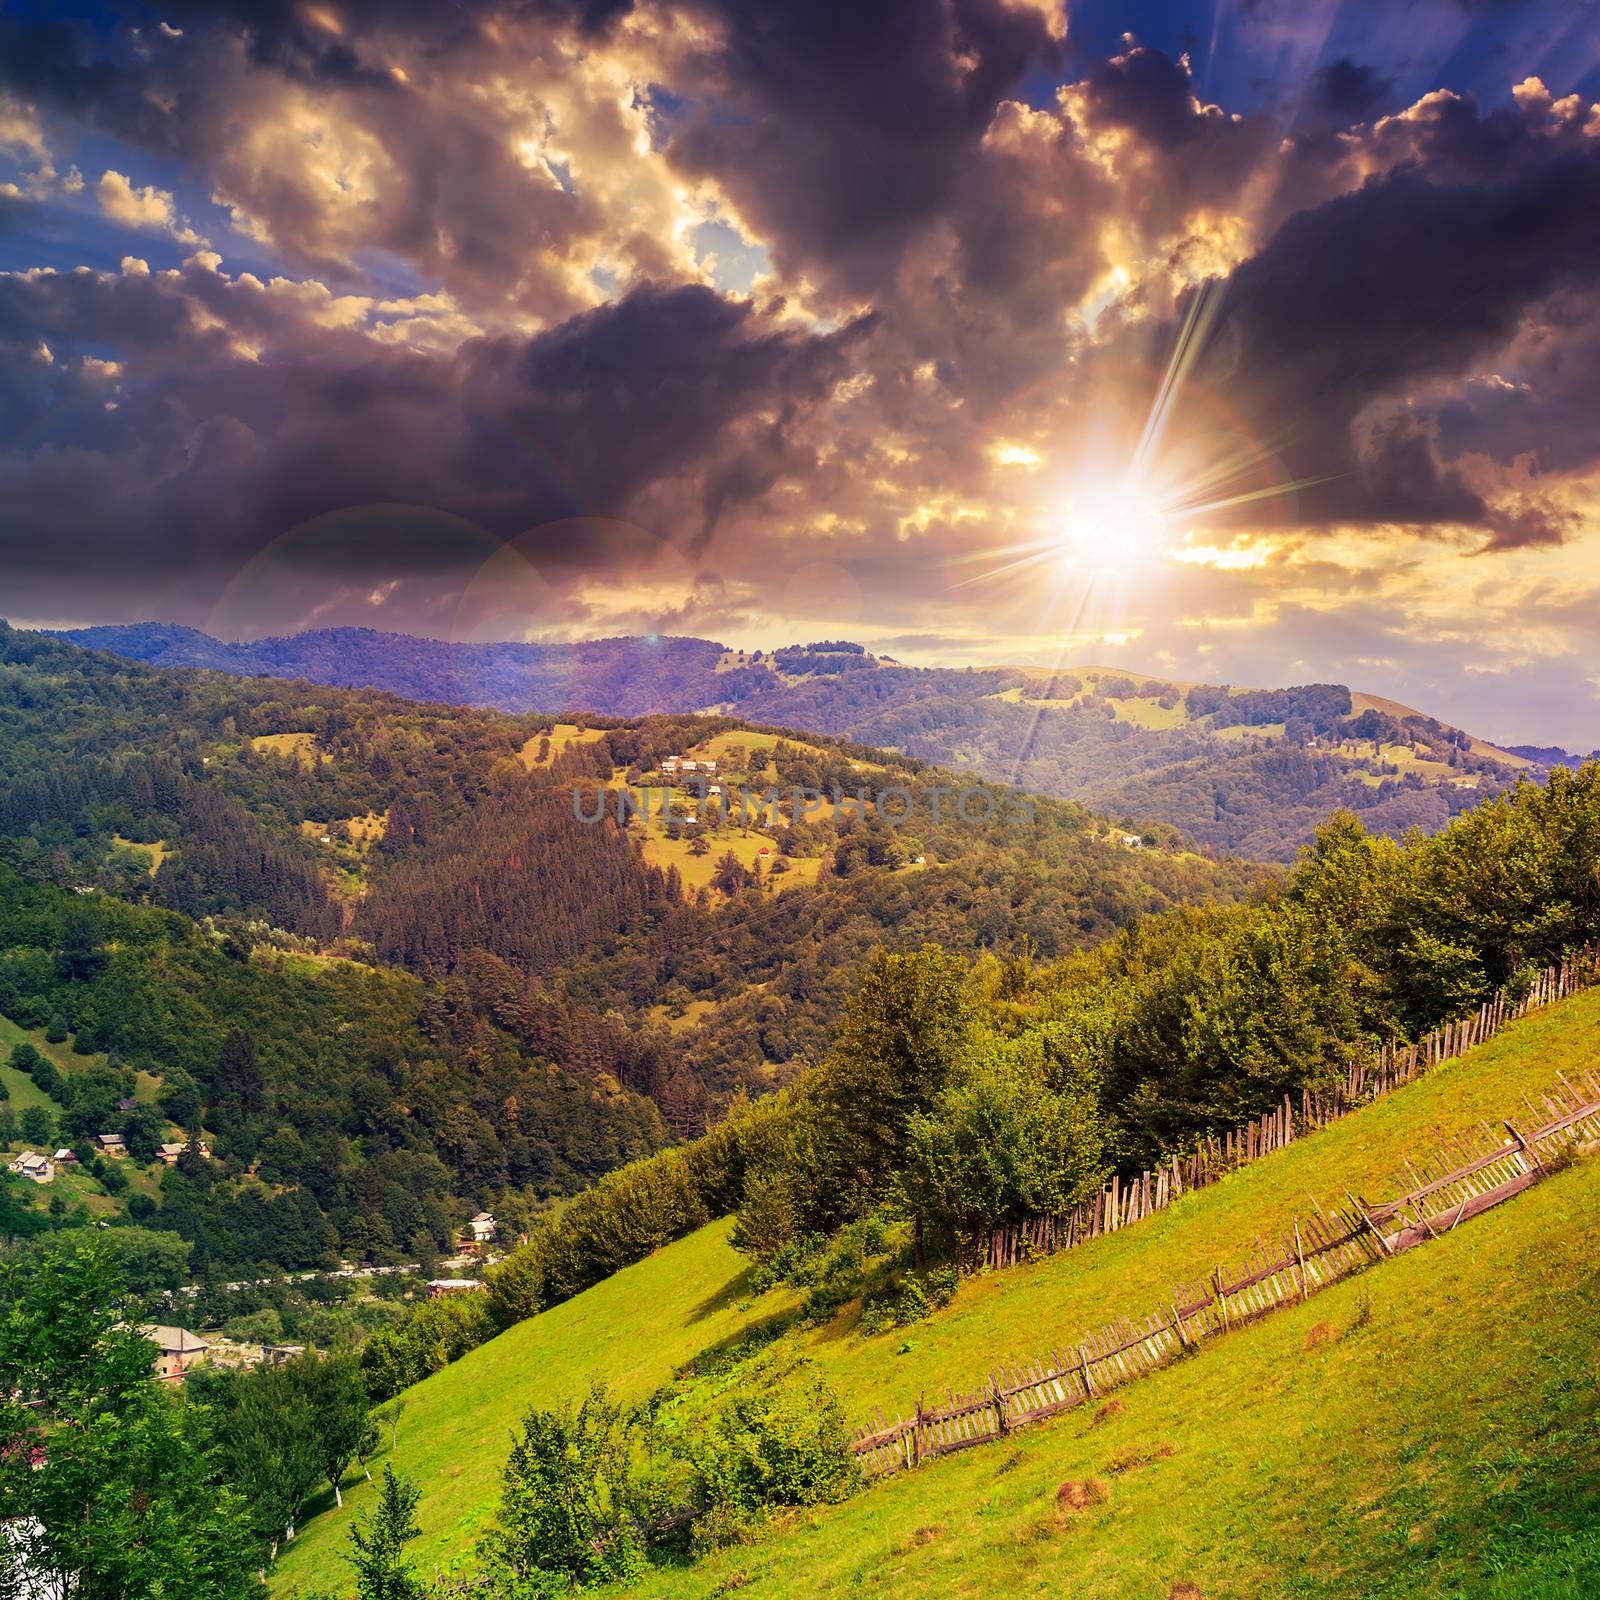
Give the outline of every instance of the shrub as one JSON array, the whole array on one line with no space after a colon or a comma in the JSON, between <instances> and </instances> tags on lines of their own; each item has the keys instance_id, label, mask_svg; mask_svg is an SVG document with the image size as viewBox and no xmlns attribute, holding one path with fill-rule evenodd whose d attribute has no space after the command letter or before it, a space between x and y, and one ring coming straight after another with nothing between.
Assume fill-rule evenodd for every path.
<instances>
[{"instance_id":1,"label":"shrub","mask_svg":"<svg viewBox=\"0 0 1600 1600\"><path fill-rule=\"evenodd\" d=\"M859 1485L859 1468L849 1448L849 1431L838 1398L819 1381L806 1386L777 1391L758 1391L737 1396L717 1415L698 1444L691 1447L697 1512L716 1528L720 1520L779 1507L834 1503L847 1497Z\"/></svg>"},{"instance_id":2,"label":"shrub","mask_svg":"<svg viewBox=\"0 0 1600 1600\"><path fill-rule=\"evenodd\" d=\"M953 1297L958 1283L957 1269L951 1264L919 1273L909 1274L896 1285L894 1291L871 1300L862 1312L861 1329L868 1334L881 1333L919 1321L948 1305Z\"/></svg>"},{"instance_id":3,"label":"shrub","mask_svg":"<svg viewBox=\"0 0 1600 1600\"><path fill-rule=\"evenodd\" d=\"M528 1411L504 1469L498 1522L479 1548L484 1559L503 1574L532 1584L531 1594L553 1593L626 1578L639 1573L645 1562L646 1533L620 1409L611 1402L603 1385L595 1384L581 1406Z\"/></svg>"}]
</instances>

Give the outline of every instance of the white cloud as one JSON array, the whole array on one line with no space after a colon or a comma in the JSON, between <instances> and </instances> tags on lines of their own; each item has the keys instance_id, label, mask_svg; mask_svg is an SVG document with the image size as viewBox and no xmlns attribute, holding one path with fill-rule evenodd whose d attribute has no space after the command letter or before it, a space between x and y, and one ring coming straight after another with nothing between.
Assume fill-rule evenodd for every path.
<instances>
[{"instance_id":1,"label":"white cloud","mask_svg":"<svg viewBox=\"0 0 1600 1600\"><path fill-rule=\"evenodd\" d=\"M187 245L203 245L207 242L179 219L172 194L150 185L135 187L127 176L108 168L97 182L95 192L102 211L108 218L129 227L166 231L180 243Z\"/></svg>"},{"instance_id":2,"label":"white cloud","mask_svg":"<svg viewBox=\"0 0 1600 1600\"><path fill-rule=\"evenodd\" d=\"M0 95L0 150L21 157L45 160L48 155L41 128L32 110L11 98Z\"/></svg>"}]
</instances>

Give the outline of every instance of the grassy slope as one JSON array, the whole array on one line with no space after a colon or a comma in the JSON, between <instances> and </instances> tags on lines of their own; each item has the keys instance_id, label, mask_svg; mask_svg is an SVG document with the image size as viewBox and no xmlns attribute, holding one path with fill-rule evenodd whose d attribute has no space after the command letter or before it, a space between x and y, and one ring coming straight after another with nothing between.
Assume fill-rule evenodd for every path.
<instances>
[{"instance_id":1,"label":"grassy slope","mask_svg":"<svg viewBox=\"0 0 1600 1600\"><path fill-rule=\"evenodd\" d=\"M920 1594L978 1595L1016 1586L1020 1592L1161 1596L1180 1578L1199 1583L1205 1595L1368 1593L1374 1564L1481 1541L1449 1519L1525 1480L1532 1467L1484 1464L1552 1448L1543 1428L1573 1420L1545 1396L1556 1376L1595 1356L1600 1322L1588 1224L1600 1202L1600 1164L1591 1163L1428 1246L1285 1313L1122 1395L1129 1414L1099 1431L1073 1417L1026 1435L1014 1464L1003 1449L980 1449L882 1487L794 1532L652 1580L649 1592L707 1596L742 1572L764 1593L847 1593L900 1569ZM1600 1029L1600 992L1590 992L1508 1028L1497 1040L1327 1131L1185 1200L1162 1215L1048 1262L970 1280L949 1310L907 1332L861 1337L848 1310L831 1326L784 1338L770 1358L808 1355L858 1415L874 1404L906 1410L920 1390L975 1386L998 1359L1036 1355L1121 1313L1162 1305L1175 1278L1192 1277L1311 1209L1307 1194L1334 1201L1347 1183L1375 1198L1404 1183L1402 1157L1429 1154L1441 1136L1517 1107L1567 1063L1591 1058ZM527 1404L578 1395L595 1373L626 1398L645 1394L692 1356L783 1307L779 1296L742 1303L739 1261L718 1224L516 1329L411 1392L394 1464L423 1482L424 1560L447 1559L491 1508L508 1430ZM1066 1534L1034 1528L1063 1478L1102 1475L1117 1449L1165 1442L1176 1455L1111 1479L1112 1499ZM282 1583L310 1582L342 1537L348 1512L312 1520L282 1567ZM1268 1587L1272 1564L1287 1538L1300 1548L1298 1578ZM1326 1320L1340 1335L1310 1354L1301 1350L1308 1328ZM1550 1307L1585 1300L1564 1323ZM1415 1585L1393 1593L1454 1593Z\"/></svg>"},{"instance_id":2,"label":"grassy slope","mask_svg":"<svg viewBox=\"0 0 1600 1600\"><path fill-rule=\"evenodd\" d=\"M391 1464L427 1485L420 1518L426 1537L416 1548L429 1564L469 1547L493 1507L511 1430L527 1408L584 1394L592 1375L604 1376L616 1397L632 1402L645 1398L691 1358L791 1304L787 1291L776 1291L753 1303L744 1301L739 1284L747 1263L727 1244L728 1222L716 1223L491 1342L409 1392ZM278 1568L281 1585L320 1583L332 1552L342 1549L350 1514L366 1505L370 1488L358 1481L345 1494L346 1509L311 1518Z\"/></svg>"},{"instance_id":3,"label":"grassy slope","mask_svg":"<svg viewBox=\"0 0 1600 1600\"><path fill-rule=\"evenodd\" d=\"M1591 1220L1600 1206L1600 1163L1587 1162L1444 1239L1340 1285L1120 1394L1126 1412L1100 1425L1082 1413L871 1488L842 1507L806 1516L750 1546L724 1550L693 1567L657 1573L633 1592L666 1600L726 1594L848 1596L879 1588L923 1597L1066 1596L1097 1600L1158 1600L1184 1592L1216 1600L1287 1597L1495 1595L1500 1600L1578 1600L1600 1588L1600 1455L1594 1369L1600 1350L1600 1285L1593 1268ZM1109 1493L1104 1505L1064 1517L1055 1509L1058 1485L1098 1479Z\"/></svg>"}]
</instances>

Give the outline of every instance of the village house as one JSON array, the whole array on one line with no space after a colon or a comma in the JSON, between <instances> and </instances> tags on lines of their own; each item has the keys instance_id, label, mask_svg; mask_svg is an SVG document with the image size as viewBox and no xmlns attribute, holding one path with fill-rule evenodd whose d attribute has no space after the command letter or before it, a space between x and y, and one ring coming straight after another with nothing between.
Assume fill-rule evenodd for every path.
<instances>
[{"instance_id":1,"label":"village house","mask_svg":"<svg viewBox=\"0 0 1600 1600\"><path fill-rule=\"evenodd\" d=\"M79 1165L78 1157L73 1150L67 1147L63 1147L55 1150L53 1159L58 1166L74 1166Z\"/></svg>"},{"instance_id":2,"label":"village house","mask_svg":"<svg viewBox=\"0 0 1600 1600\"><path fill-rule=\"evenodd\" d=\"M39 1184L46 1184L52 1181L55 1175L55 1164L49 1157L30 1151L24 1151L9 1164L12 1172Z\"/></svg>"},{"instance_id":3,"label":"village house","mask_svg":"<svg viewBox=\"0 0 1600 1600\"><path fill-rule=\"evenodd\" d=\"M196 1333L180 1327L165 1325L145 1325L139 1330L156 1348L155 1373L162 1380L181 1382L192 1368L203 1363L210 1348L209 1342Z\"/></svg>"},{"instance_id":4,"label":"village house","mask_svg":"<svg viewBox=\"0 0 1600 1600\"><path fill-rule=\"evenodd\" d=\"M117 1099L116 1108L119 1113L128 1113L138 1109L139 1101L131 1096Z\"/></svg>"},{"instance_id":5,"label":"village house","mask_svg":"<svg viewBox=\"0 0 1600 1600\"><path fill-rule=\"evenodd\" d=\"M496 1236L496 1224L494 1216L487 1212L479 1212L469 1221L463 1236L476 1244L485 1244L493 1241Z\"/></svg>"},{"instance_id":6,"label":"village house","mask_svg":"<svg viewBox=\"0 0 1600 1600\"><path fill-rule=\"evenodd\" d=\"M125 1139L120 1133L102 1133L94 1136L93 1143L95 1147L102 1155L112 1158L122 1158L126 1156L127 1150Z\"/></svg>"},{"instance_id":7,"label":"village house","mask_svg":"<svg viewBox=\"0 0 1600 1600\"><path fill-rule=\"evenodd\" d=\"M162 1142L157 1149L157 1159L166 1166L174 1166L188 1147L188 1140ZM198 1154L204 1159L208 1160L212 1157L209 1144L201 1140L196 1147Z\"/></svg>"},{"instance_id":8,"label":"village house","mask_svg":"<svg viewBox=\"0 0 1600 1600\"><path fill-rule=\"evenodd\" d=\"M428 1281L426 1285L426 1294L429 1299L446 1297L478 1291L485 1286L478 1280L458 1278L442 1278Z\"/></svg>"}]
</instances>

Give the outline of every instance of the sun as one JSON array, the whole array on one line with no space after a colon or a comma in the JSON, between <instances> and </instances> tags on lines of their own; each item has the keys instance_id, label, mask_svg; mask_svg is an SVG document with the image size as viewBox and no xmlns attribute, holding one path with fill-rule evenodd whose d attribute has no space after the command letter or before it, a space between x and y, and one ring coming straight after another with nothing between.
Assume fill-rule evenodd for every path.
<instances>
[{"instance_id":1,"label":"sun","mask_svg":"<svg viewBox=\"0 0 1600 1600\"><path fill-rule=\"evenodd\" d=\"M1141 484L1125 479L1109 483L1084 485L1073 491L1059 513L1057 553L1062 564L1077 572L1126 575L1157 560L1165 540L1165 518L1157 498Z\"/></svg>"}]
</instances>

